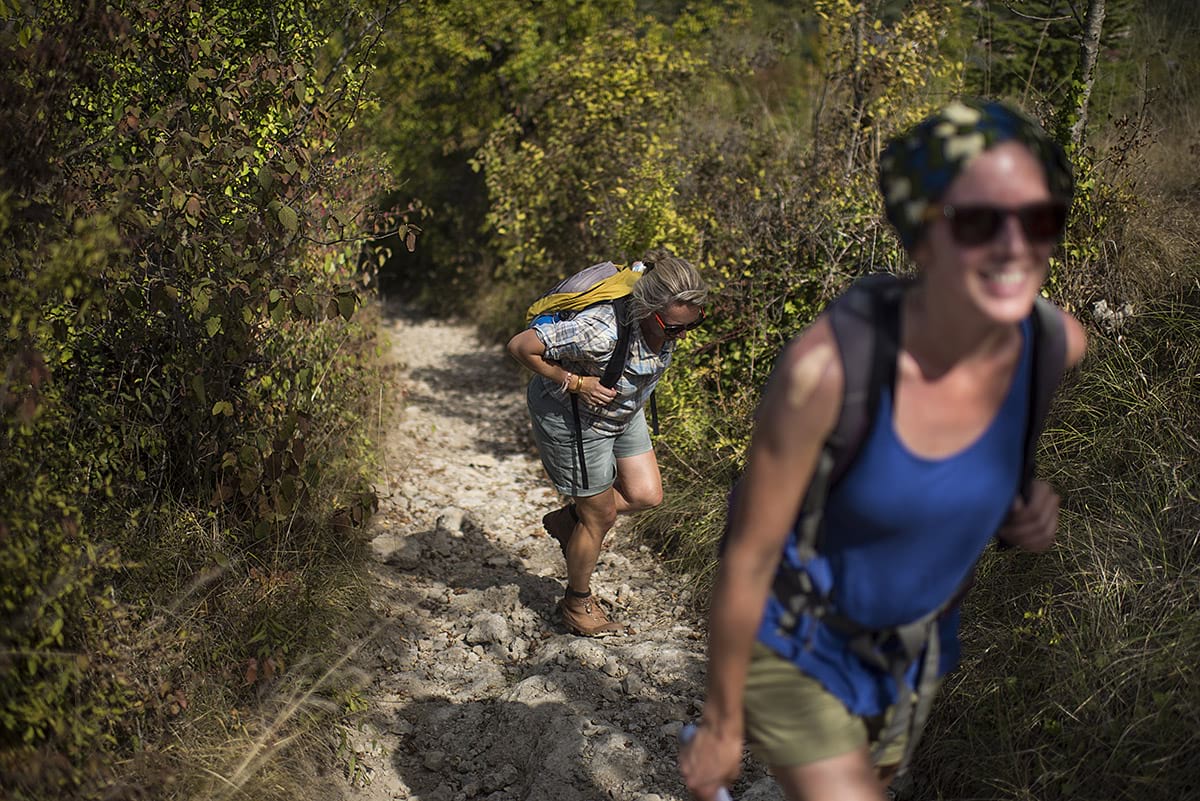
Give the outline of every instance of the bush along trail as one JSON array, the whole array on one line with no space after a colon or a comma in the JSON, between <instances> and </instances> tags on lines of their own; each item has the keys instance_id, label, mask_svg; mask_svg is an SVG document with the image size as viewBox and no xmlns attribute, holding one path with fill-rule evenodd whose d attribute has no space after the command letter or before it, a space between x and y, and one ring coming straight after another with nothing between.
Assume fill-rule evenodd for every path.
<instances>
[{"instance_id":1,"label":"bush along trail","mask_svg":"<svg viewBox=\"0 0 1200 801\"><path fill-rule=\"evenodd\" d=\"M373 543L376 589L371 614L382 625L355 657L355 668L366 676L368 712L336 740L347 778L345 797L356 801L502 799L538 801L676 801L686 797L674 766L680 722L697 717L703 692L704 641L686 576L672 574L618 524L600 558L592 589L634 633L600 640L567 635L555 607L563 592L564 563L557 542L544 535L539 519L559 502L543 473L528 431L523 377L499 346L482 345L469 325L416 319L396 310L387 323L398 398L387 429L387 456ZM779 798L770 779L748 773L736 787L738 798Z\"/></svg>"}]
</instances>

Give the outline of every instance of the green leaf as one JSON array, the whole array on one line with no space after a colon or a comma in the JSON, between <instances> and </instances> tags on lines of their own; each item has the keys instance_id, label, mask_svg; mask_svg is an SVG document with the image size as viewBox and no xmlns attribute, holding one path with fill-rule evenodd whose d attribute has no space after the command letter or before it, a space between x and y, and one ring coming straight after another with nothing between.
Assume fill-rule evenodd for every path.
<instances>
[{"instance_id":1,"label":"green leaf","mask_svg":"<svg viewBox=\"0 0 1200 801\"><path fill-rule=\"evenodd\" d=\"M211 291L206 287L198 287L192 289L193 305L194 312L198 315L202 315L208 310L211 300Z\"/></svg>"},{"instance_id":2,"label":"green leaf","mask_svg":"<svg viewBox=\"0 0 1200 801\"><path fill-rule=\"evenodd\" d=\"M284 475L280 482L280 488L281 494L287 501L292 502L296 499L298 492L298 488L296 480L292 475Z\"/></svg>"},{"instance_id":3,"label":"green leaf","mask_svg":"<svg viewBox=\"0 0 1200 801\"><path fill-rule=\"evenodd\" d=\"M294 306L298 314L307 317L312 317L316 310L314 302L309 295L302 293L298 293L293 299Z\"/></svg>"},{"instance_id":4,"label":"green leaf","mask_svg":"<svg viewBox=\"0 0 1200 801\"><path fill-rule=\"evenodd\" d=\"M191 379L191 385L194 395L202 405L206 403L206 393L202 376L198 374L194 374Z\"/></svg>"},{"instance_id":5,"label":"green leaf","mask_svg":"<svg viewBox=\"0 0 1200 801\"><path fill-rule=\"evenodd\" d=\"M205 326L208 336L211 337L215 336L221 327L221 322L220 318L214 316L208 318L205 322Z\"/></svg>"},{"instance_id":6,"label":"green leaf","mask_svg":"<svg viewBox=\"0 0 1200 801\"><path fill-rule=\"evenodd\" d=\"M223 415L227 417L232 416L233 412L233 408L231 403L227 401L219 401L213 405L211 413L214 416Z\"/></svg>"},{"instance_id":7,"label":"green leaf","mask_svg":"<svg viewBox=\"0 0 1200 801\"><path fill-rule=\"evenodd\" d=\"M277 213L279 221L289 232L294 233L297 231L299 219L297 213L289 206L284 205L280 207Z\"/></svg>"}]
</instances>

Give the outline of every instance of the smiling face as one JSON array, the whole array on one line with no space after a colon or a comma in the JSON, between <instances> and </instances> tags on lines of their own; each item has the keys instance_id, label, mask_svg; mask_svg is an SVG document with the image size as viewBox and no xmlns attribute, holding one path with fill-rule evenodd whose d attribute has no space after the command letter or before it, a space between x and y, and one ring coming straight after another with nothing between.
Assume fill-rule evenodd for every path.
<instances>
[{"instance_id":1,"label":"smiling face","mask_svg":"<svg viewBox=\"0 0 1200 801\"><path fill-rule=\"evenodd\" d=\"M1026 318L1045 278L1054 241L1031 241L1016 214L1004 214L994 236L979 244L964 244L953 236L951 222L942 209L976 209L983 207L1013 211L1052 201L1042 167L1026 147L1013 141L993 147L971 160L933 207L935 211L912 255L921 270L932 297L971 309L995 324L1014 323Z\"/></svg>"}]
</instances>

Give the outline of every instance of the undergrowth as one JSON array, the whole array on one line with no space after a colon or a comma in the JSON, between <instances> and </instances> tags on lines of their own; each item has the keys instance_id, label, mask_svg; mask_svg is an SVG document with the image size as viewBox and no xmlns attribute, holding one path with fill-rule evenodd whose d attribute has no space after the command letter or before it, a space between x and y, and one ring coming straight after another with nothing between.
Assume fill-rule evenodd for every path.
<instances>
[{"instance_id":1,"label":"undergrowth","mask_svg":"<svg viewBox=\"0 0 1200 801\"><path fill-rule=\"evenodd\" d=\"M1118 335L1094 334L1085 368L1065 390L1042 448L1041 470L1065 498L1058 546L1046 556L990 554L964 609L964 665L949 679L916 767L923 798L1072 799L1171 799L1191 796L1200 785L1200 772L1188 757L1200 719L1200 684L1195 667L1200 656L1200 600L1200 468L1195 461L1200 435L1196 427L1200 358L1194 345L1200 333L1200 287L1150 305Z\"/></svg>"}]
</instances>

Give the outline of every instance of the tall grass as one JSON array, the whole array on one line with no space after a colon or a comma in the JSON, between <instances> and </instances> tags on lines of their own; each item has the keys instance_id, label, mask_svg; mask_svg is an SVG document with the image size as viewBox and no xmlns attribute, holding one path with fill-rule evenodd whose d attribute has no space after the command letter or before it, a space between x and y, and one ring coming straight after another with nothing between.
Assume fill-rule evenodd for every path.
<instances>
[{"instance_id":1,"label":"tall grass","mask_svg":"<svg viewBox=\"0 0 1200 801\"><path fill-rule=\"evenodd\" d=\"M1049 556L989 555L964 610L964 666L948 683L917 765L920 798L1071 799L1176 799L1192 796L1200 786L1200 767L1190 758L1200 720L1200 560L1200 427L1200 354L1194 345L1200 335L1200 291L1194 289L1154 303L1121 336L1094 336L1086 367L1065 392L1043 447L1042 471L1064 495L1059 545Z\"/></svg>"}]
</instances>

